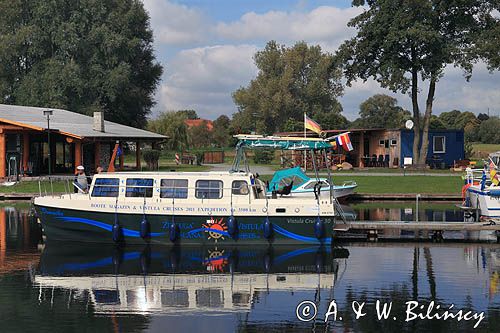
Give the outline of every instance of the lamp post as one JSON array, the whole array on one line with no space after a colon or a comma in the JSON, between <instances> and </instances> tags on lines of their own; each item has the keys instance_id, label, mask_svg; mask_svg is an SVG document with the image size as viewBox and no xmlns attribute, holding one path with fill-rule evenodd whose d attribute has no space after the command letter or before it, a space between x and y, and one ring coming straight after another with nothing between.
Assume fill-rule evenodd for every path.
<instances>
[{"instance_id":1,"label":"lamp post","mask_svg":"<svg viewBox=\"0 0 500 333\"><path fill-rule=\"evenodd\" d=\"M51 151L50 132L50 116L53 115L53 111L51 110L44 110L43 113L47 118L47 128L48 148L48 174L50 177L51 173Z\"/></svg>"}]
</instances>

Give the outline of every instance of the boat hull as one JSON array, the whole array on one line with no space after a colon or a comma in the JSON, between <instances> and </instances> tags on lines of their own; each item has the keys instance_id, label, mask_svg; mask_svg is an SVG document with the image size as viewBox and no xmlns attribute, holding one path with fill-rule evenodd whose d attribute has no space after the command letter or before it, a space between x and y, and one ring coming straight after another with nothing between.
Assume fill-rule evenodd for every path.
<instances>
[{"instance_id":1,"label":"boat hull","mask_svg":"<svg viewBox=\"0 0 500 333\"><path fill-rule=\"evenodd\" d=\"M331 243L331 233L336 219L332 216L321 216L320 220L324 231L324 237L317 239L315 230L318 216L268 216L271 227L266 222L267 216L263 214L248 216L234 216L237 233L230 234L229 217L213 215L180 215L117 213L49 207L35 204L37 215L42 224L44 233L48 240L102 243L116 243L113 239L113 225L118 224L121 228L121 235L125 244L170 244L174 243L183 244L221 245L242 244L312 244ZM149 225L150 237L141 238L141 223L145 218Z\"/></svg>"},{"instance_id":2,"label":"boat hull","mask_svg":"<svg viewBox=\"0 0 500 333\"><path fill-rule=\"evenodd\" d=\"M500 220L500 196L494 195L490 195L490 192L481 190L480 188L475 186L471 186L467 191L469 202L470 207L478 211L481 218Z\"/></svg>"}]
</instances>

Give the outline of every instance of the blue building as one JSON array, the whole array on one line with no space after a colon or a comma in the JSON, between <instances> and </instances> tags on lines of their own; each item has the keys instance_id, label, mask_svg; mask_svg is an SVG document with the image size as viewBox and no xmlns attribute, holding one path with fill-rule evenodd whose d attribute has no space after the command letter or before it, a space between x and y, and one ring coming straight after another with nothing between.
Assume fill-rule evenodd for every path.
<instances>
[{"instance_id":1,"label":"blue building","mask_svg":"<svg viewBox=\"0 0 500 333\"><path fill-rule=\"evenodd\" d=\"M357 167L404 167L406 158L406 164L412 164L413 160L413 143L414 135L413 130L401 129L392 129L377 128L373 129L349 129L351 141L353 145L354 150L350 152L345 152L340 148L339 153L343 155L346 161ZM434 168L446 168L453 166L454 162L464 159L464 134L463 130L429 130L429 144L426 164ZM326 132L329 136L344 132L346 130L327 130ZM281 135L300 135L300 133L278 133Z\"/></svg>"},{"instance_id":2,"label":"blue building","mask_svg":"<svg viewBox=\"0 0 500 333\"><path fill-rule=\"evenodd\" d=\"M464 130L444 130L429 130L429 143L427 157L427 164L433 167L451 167L456 161L464 159ZM403 167L404 158L413 158L413 150L414 134L413 130L400 130L400 140L401 144L400 151L401 156L400 160Z\"/></svg>"}]
</instances>

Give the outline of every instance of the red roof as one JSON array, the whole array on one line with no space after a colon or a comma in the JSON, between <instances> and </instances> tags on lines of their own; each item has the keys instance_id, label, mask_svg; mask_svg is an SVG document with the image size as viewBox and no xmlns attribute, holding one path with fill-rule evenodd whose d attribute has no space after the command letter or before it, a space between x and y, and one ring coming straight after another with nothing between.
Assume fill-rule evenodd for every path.
<instances>
[{"instance_id":1,"label":"red roof","mask_svg":"<svg viewBox=\"0 0 500 333\"><path fill-rule=\"evenodd\" d=\"M213 121L204 119L187 119L186 118L185 123L188 128L200 126L205 122L208 130L211 131L213 130Z\"/></svg>"}]
</instances>

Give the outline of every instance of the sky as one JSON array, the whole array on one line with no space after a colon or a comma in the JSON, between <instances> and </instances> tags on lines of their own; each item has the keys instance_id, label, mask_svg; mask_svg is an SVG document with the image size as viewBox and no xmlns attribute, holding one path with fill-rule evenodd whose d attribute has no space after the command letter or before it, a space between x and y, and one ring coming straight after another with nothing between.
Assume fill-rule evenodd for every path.
<instances>
[{"instance_id":1,"label":"sky","mask_svg":"<svg viewBox=\"0 0 500 333\"><path fill-rule=\"evenodd\" d=\"M364 9L351 7L351 1L271 0L143 0L146 9L150 15L154 38L154 46L157 59L164 67L164 74L155 96L156 105L153 109L152 118L164 111L187 109L195 109L200 117L212 120L223 114L230 116L237 110L230 94L240 87L247 86L258 72L252 56L271 39L291 47L297 40L320 45L325 52L333 53L343 41L355 35L356 30L346 26L349 20ZM487 113L489 108L490 115L500 115L500 72L490 73L482 62L475 66L471 80L467 83L461 70L451 66L446 68L444 77L438 82L434 104L434 114L455 109L477 113ZM398 99L399 105L411 110L411 102L408 95L396 94L381 88L377 82L370 80L366 82L358 81L345 88L344 95L339 98L346 117L352 121L358 116L359 104L374 94L385 93ZM426 83L422 87L421 110L425 105Z\"/></svg>"}]
</instances>

